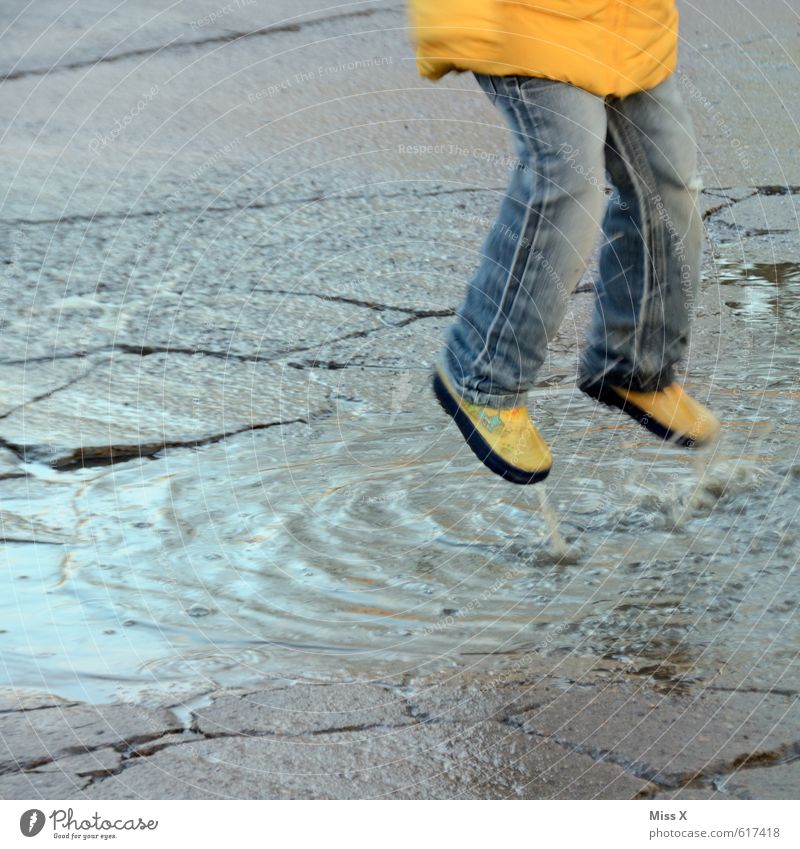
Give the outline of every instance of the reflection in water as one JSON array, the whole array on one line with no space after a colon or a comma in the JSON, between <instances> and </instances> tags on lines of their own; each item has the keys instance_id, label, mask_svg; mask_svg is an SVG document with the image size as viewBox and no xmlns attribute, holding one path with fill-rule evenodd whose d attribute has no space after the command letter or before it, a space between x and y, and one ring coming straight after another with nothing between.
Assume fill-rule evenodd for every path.
<instances>
[{"instance_id":1,"label":"reflection in water","mask_svg":"<svg viewBox=\"0 0 800 849\"><path fill-rule=\"evenodd\" d=\"M198 449L166 451L160 458L61 473L30 463L27 478L1 480L4 537L0 566L2 683L96 700L281 677L381 674L381 670L470 664L487 657L499 667L578 656L612 659L673 686L725 676L760 686L778 686L798 653L797 513L800 502L797 426L797 267L719 268L719 300L750 304L725 316L727 340L721 346L708 323L694 334L690 388L701 398L707 392L726 429L712 453L700 456L658 443L634 425L598 407L568 386L543 389L536 416L558 458L543 503L540 489L510 486L477 465L420 386L389 424L378 414L353 415L346 408L321 426L263 430ZM568 357L552 366L569 370ZM753 317L763 326L751 335Z\"/></svg>"},{"instance_id":2,"label":"reflection in water","mask_svg":"<svg viewBox=\"0 0 800 849\"><path fill-rule=\"evenodd\" d=\"M753 317L766 314L790 320L800 318L800 263L787 262L773 263L743 263L730 261L720 261L716 267L715 282L724 287L724 303L738 315Z\"/></svg>"}]
</instances>

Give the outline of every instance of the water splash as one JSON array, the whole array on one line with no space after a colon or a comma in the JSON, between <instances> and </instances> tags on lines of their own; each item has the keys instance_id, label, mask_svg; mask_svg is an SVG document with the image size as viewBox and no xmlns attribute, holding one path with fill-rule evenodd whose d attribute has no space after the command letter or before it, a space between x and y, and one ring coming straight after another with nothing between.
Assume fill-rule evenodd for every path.
<instances>
[{"instance_id":1,"label":"water splash","mask_svg":"<svg viewBox=\"0 0 800 849\"><path fill-rule=\"evenodd\" d=\"M570 554L570 550L563 538L560 530L557 516L548 498L547 489L545 483L540 483L536 488L541 514L545 520L548 531L548 539L551 556L557 561L566 560Z\"/></svg>"}]
</instances>

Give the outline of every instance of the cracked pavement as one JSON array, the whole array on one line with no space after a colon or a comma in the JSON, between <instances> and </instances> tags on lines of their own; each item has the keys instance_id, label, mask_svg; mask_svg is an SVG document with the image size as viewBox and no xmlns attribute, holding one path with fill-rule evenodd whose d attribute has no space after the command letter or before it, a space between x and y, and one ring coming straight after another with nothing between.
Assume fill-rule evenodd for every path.
<instances>
[{"instance_id":1,"label":"cracked pavement","mask_svg":"<svg viewBox=\"0 0 800 849\"><path fill-rule=\"evenodd\" d=\"M616 674L602 680L589 668L568 688L561 677L528 679L473 671L384 682L297 682L254 691L226 690L201 694L179 722L175 711L121 705L100 707L5 699L0 710L0 794L5 798L153 798L154 791L169 798L712 798L724 789L725 797L748 798L759 785L751 777L790 768L798 755L798 743L785 743L780 723L797 725L798 695L697 692L690 698L655 693L651 687ZM790 786L777 796L790 798Z\"/></svg>"},{"instance_id":2,"label":"cracked pavement","mask_svg":"<svg viewBox=\"0 0 800 849\"><path fill-rule=\"evenodd\" d=\"M194 486L205 497L202 449L239 452L249 434L258 448L251 465L269 474L288 453L338 439L341 422L386 409L385 385L400 385L410 404L427 397L426 374L502 195L508 170L506 132L466 74L433 86L415 77L401 2L346 3L334 13L312 0L244 5L221 15L217 0L197 0L147 12L129 2L111 15L47 0L33 10L12 2L20 17L2 37L3 142L0 162L9 179L0 212L3 264L0 315L0 541L10 554L35 547L63 585L92 561L98 515L85 493L114 484L91 474L101 467L169 463L162 514L181 532L174 563L207 516L186 519L180 493ZM11 678L0 690L0 798L794 798L800 785L800 731L796 679L768 680L726 669L717 680L685 686L606 657L554 662L533 653L524 669L373 670L316 678L310 673L255 675L252 688L220 684L202 671L170 692L101 704L47 694ZM780 94L797 89L797 14L762 0L746 10L715 0L703 11L683 8L681 62L703 156L707 278L728 263L789 277L800 267L800 162L796 154L800 102ZM555 364L542 382L556 394L574 359L575 344L567 332L554 342ZM709 297L701 305L697 333L708 340L729 326ZM137 518L153 537L165 530L131 511L116 514L120 549ZM576 292L570 321L585 321L591 306L591 274ZM250 544L272 538L257 524L240 532ZM221 489L209 498L224 513L231 494ZM412 144L434 152L410 156Z\"/></svg>"}]
</instances>

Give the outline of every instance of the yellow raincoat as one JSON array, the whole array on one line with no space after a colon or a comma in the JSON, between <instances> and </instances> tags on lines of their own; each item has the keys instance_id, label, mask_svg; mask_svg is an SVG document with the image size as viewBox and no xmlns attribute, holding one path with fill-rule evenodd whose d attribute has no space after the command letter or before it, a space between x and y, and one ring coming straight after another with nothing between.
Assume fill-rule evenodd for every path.
<instances>
[{"instance_id":1,"label":"yellow raincoat","mask_svg":"<svg viewBox=\"0 0 800 849\"><path fill-rule=\"evenodd\" d=\"M475 0L410 0L409 13L419 73L434 80L452 70L469 70L484 74L537 76L567 82L602 96L623 96L656 86L673 72L676 64L678 13L672 0Z\"/></svg>"}]
</instances>

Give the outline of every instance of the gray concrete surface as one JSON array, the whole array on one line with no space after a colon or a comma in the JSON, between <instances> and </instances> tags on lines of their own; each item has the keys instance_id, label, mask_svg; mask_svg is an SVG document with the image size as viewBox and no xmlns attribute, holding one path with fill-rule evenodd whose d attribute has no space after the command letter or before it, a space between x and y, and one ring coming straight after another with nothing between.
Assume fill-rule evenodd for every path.
<instances>
[{"instance_id":1,"label":"gray concrete surface","mask_svg":"<svg viewBox=\"0 0 800 849\"><path fill-rule=\"evenodd\" d=\"M58 482L33 482L28 463L45 463L54 469L197 449L247 432L315 425L350 402L378 410L383 400L374 375L411 374L411 394L425 394L424 375L496 208L508 171L506 132L470 77L452 75L434 86L415 77L401 1L324 6L316 0L235 5L206 0L164 5L16 1L14 22L0 37L4 190L0 218L4 262L0 302L0 483L7 498ZM792 798L800 787L796 682L773 688L729 674L706 686L664 688L655 675L631 678L623 664L580 664L570 673L540 660L523 672L471 669L342 681L277 680L272 687L214 689L174 703L89 705L9 686L0 690L0 798L235 798L296 797L585 798ZM681 80L698 128L706 188L703 197L711 253L741 263L798 263L800 19L790 3L717 1L682 5ZM21 515L8 508L3 540L62 545L88 524L68 511ZM704 304L707 336L720 332L712 304ZM576 347L567 331L555 344L568 359ZM592 300L576 296L573 318L585 318Z\"/></svg>"},{"instance_id":2,"label":"gray concrete surface","mask_svg":"<svg viewBox=\"0 0 800 849\"><path fill-rule=\"evenodd\" d=\"M179 720L175 712L119 706L91 708L78 704L30 704L22 708L13 698L5 697L0 718L3 746L0 794L5 798L498 798L731 798L790 798L797 777L796 746L786 733L798 721L795 695L709 691L688 696L659 694L650 685L586 670L567 687L563 677L458 673L371 683L280 683L255 691L226 690L206 694Z\"/></svg>"}]
</instances>

